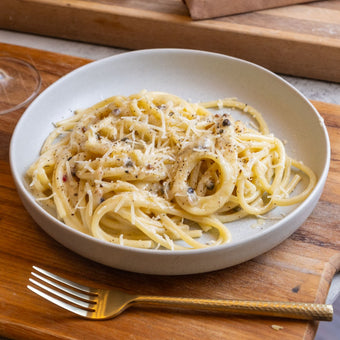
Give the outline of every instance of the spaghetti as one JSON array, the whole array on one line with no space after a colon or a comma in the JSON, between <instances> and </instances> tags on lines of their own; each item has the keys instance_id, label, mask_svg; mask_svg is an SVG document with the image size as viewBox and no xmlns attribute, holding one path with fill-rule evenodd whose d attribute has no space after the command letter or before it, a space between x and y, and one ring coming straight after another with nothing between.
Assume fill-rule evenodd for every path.
<instances>
[{"instance_id":1,"label":"spaghetti","mask_svg":"<svg viewBox=\"0 0 340 340\"><path fill-rule=\"evenodd\" d=\"M232 99L228 99L198 104L192 104L176 96L167 93L143 91L130 96L115 96L102 101L87 109L76 111L74 116L58 123L43 145L40 156L27 172L30 187L38 201L55 210L59 219L69 226L100 239L127 246L142 248L156 248L176 250L201 248L219 245L230 241L230 233L224 223L236 220L249 215L263 215L277 206L293 205L302 201L309 195L316 183L316 177L310 168L287 156L283 143L269 132L266 123L260 113L250 106ZM252 115L259 128L252 128L239 121L235 121L230 114L217 112L224 108L234 108ZM309 182L300 193L292 193L304 175ZM209 242L201 242L201 236L208 233L214 236Z\"/></svg>"}]
</instances>

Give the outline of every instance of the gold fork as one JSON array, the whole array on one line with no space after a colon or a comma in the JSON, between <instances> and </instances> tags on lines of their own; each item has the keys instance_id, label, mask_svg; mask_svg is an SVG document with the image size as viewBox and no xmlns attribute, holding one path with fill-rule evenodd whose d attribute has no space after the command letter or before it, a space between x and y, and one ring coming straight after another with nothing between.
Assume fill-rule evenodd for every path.
<instances>
[{"instance_id":1,"label":"gold fork","mask_svg":"<svg viewBox=\"0 0 340 340\"><path fill-rule=\"evenodd\" d=\"M130 306L138 304L144 304L150 306L162 306L211 311L242 315L252 315L311 320L331 321L333 316L333 310L332 305L306 303L284 302L254 301L225 300L207 299L200 299L176 297L152 296L144 296L128 294L119 290L112 290L92 288L84 286L61 277L33 265L32 277L28 280L35 286L29 285L27 287L34 292L49 301L69 311L86 318L95 320L112 318L118 315Z\"/></svg>"}]
</instances>

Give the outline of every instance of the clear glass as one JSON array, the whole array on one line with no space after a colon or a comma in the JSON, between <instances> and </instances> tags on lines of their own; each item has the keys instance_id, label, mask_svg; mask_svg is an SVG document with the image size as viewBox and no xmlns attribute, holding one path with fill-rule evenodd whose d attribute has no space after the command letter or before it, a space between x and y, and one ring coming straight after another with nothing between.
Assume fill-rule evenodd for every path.
<instances>
[{"instance_id":1,"label":"clear glass","mask_svg":"<svg viewBox=\"0 0 340 340\"><path fill-rule=\"evenodd\" d=\"M39 73L34 66L26 61L20 59L9 57L0 57L0 114L4 114L19 109L32 100L39 92L41 84L41 78Z\"/></svg>"}]
</instances>

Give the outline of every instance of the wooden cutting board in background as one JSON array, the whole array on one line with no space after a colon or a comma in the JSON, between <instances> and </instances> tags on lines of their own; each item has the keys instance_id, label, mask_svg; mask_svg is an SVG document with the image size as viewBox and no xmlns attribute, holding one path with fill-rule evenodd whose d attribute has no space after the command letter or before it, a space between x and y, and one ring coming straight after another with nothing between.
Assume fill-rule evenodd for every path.
<instances>
[{"instance_id":1,"label":"wooden cutting board in background","mask_svg":"<svg viewBox=\"0 0 340 340\"><path fill-rule=\"evenodd\" d=\"M314 1L312 0L251 0L253 1L245 0L232 1L228 0L182 0L187 6L189 10L191 17L195 20L207 19L238 14L267 9L287 6L305 3Z\"/></svg>"},{"instance_id":2,"label":"wooden cutting board in background","mask_svg":"<svg viewBox=\"0 0 340 340\"><path fill-rule=\"evenodd\" d=\"M312 340L318 327L316 322L253 317L242 317L225 315L141 308L131 308L115 319L104 321L88 321L73 315L40 298L26 288L32 265L37 265L84 284L104 288L117 287L129 292L159 295L233 299L298 301L324 303L334 273L340 269L340 180L339 176L340 142L340 106L318 102L312 102L323 117L328 128L332 147L332 158L329 176L321 199L311 216L291 237L274 249L248 262L223 270L204 274L173 277L136 274L117 270L98 264L77 255L63 247L42 231L22 206L11 175L8 157L10 139L14 128L24 109L5 115L0 115L0 336L17 340L48 339L68 340L75 339L133 339L137 340L152 339L172 340L211 339L227 339L258 340L267 339ZM12 56L27 60L35 65L42 77L42 90L65 74L89 62L89 60L0 43L0 56ZM273 324L284 328L275 331Z\"/></svg>"},{"instance_id":3,"label":"wooden cutting board in background","mask_svg":"<svg viewBox=\"0 0 340 340\"><path fill-rule=\"evenodd\" d=\"M330 81L340 82L340 1L333 0L321 1L266 10L208 20L196 21L191 20L188 10L182 0L157 0L153 1L137 0L0 0L0 28L88 42L131 49L157 48L170 47L199 49L223 53L257 63L278 73Z\"/></svg>"}]
</instances>

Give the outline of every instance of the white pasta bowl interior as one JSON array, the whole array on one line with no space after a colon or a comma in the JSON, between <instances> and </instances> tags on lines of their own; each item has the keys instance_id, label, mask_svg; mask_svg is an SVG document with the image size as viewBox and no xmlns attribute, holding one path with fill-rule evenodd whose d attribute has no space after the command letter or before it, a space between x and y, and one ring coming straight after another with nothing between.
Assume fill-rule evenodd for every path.
<instances>
[{"instance_id":1,"label":"white pasta bowl interior","mask_svg":"<svg viewBox=\"0 0 340 340\"><path fill-rule=\"evenodd\" d=\"M66 247L87 258L115 268L141 273L167 275L177 275L199 273L221 269L238 264L253 258L273 248L290 236L309 216L317 203L324 187L329 167L330 149L327 131L322 118L306 98L284 80L263 68L248 62L222 55L200 51L173 49L155 49L125 53L91 63L70 73L53 84L34 100L20 119L13 134L10 149L10 160L12 172L19 194L27 210L44 231ZM259 110L268 124L270 131L285 142L287 153L312 168L318 179L315 188L306 200L299 204L283 208L276 208L272 215L278 218L259 221L258 217L246 218L227 224L232 236L231 242L219 246L200 249L175 251L155 249L138 249L109 243L77 231L69 227L51 215L38 204L28 189L23 176L28 168L38 157L42 144L54 127L54 123L71 116L74 110L88 107L108 97L115 95L128 95L136 93L144 89L171 93L192 102L201 102L230 97L235 97Z\"/></svg>"}]
</instances>

